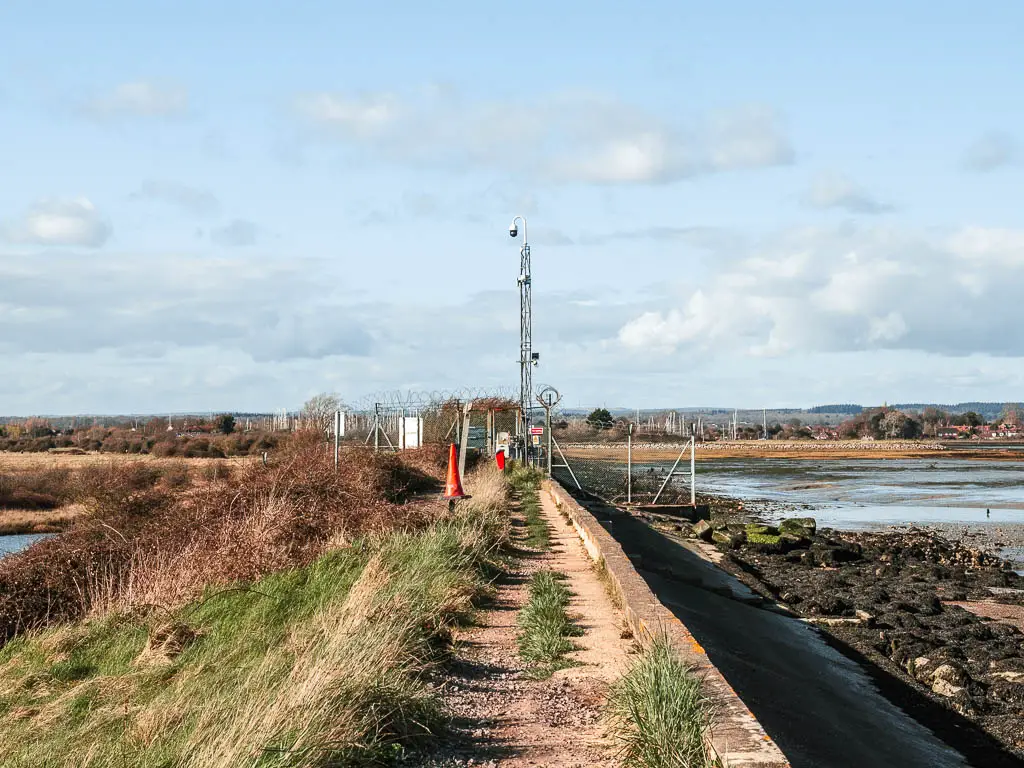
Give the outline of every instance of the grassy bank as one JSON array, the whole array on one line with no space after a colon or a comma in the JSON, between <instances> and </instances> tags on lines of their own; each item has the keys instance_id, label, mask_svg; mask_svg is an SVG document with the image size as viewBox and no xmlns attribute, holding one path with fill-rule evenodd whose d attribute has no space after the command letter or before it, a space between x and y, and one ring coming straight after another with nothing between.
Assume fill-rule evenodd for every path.
<instances>
[{"instance_id":1,"label":"grassy bank","mask_svg":"<svg viewBox=\"0 0 1024 768\"><path fill-rule=\"evenodd\" d=\"M640 768L712 768L718 764L708 757L705 739L711 720L710 703L702 692L700 682L665 640L658 639L645 649L623 677L612 688L608 704L608 711L613 733L621 743L623 764Z\"/></svg>"},{"instance_id":2,"label":"grassy bank","mask_svg":"<svg viewBox=\"0 0 1024 768\"><path fill-rule=\"evenodd\" d=\"M56 627L12 640L0 653L0 764L16 768L32 766L265 766L378 765L431 734L439 722L439 709L421 674L441 656L446 630L466 614L486 584L490 568L507 534L506 490L499 476L476 479L472 501L450 516L437 507L434 522L413 528L370 531L336 546L301 567L289 567L254 580L207 588L204 594L171 610L115 609L89 620Z\"/></svg>"}]
</instances>

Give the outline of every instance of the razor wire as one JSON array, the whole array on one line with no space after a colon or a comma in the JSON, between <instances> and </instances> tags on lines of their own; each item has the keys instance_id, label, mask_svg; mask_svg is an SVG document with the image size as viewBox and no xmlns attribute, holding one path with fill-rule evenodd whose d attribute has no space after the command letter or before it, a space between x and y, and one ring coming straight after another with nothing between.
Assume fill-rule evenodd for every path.
<instances>
[{"instance_id":1,"label":"razor wire","mask_svg":"<svg viewBox=\"0 0 1024 768\"><path fill-rule=\"evenodd\" d=\"M353 412L371 412L378 406L390 409L404 408L415 409L434 404L452 401L466 402L485 399L517 401L518 396L512 387L504 386L475 387L469 386L460 388L421 390L383 390L367 394L355 401L353 405Z\"/></svg>"}]
</instances>

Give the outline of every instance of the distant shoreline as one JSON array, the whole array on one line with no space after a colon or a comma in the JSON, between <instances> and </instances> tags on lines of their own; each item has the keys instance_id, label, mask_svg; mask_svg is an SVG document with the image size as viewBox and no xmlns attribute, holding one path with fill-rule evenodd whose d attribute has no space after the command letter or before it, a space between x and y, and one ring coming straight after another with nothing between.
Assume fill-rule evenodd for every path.
<instances>
[{"instance_id":1,"label":"distant shoreline","mask_svg":"<svg viewBox=\"0 0 1024 768\"><path fill-rule=\"evenodd\" d=\"M842 459L900 458L965 459L1004 461L1024 461L1024 451L1013 449L1013 444L949 445L934 441L768 441L720 441L696 444L695 460L731 458ZM624 460L627 445L624 441L613 443L559 443L566 456L596 460ZM639 455L645 460L674 460L684 450L688 451L689 443L655 443L636 440L632 445L635 461Z\"/></svg>"}]
</instances>

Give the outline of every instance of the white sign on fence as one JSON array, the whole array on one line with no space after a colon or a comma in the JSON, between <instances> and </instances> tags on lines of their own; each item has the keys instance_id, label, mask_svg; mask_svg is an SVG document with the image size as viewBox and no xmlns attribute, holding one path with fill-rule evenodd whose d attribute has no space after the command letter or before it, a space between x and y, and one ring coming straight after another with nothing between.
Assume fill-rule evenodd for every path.
<instances>
[{"instance_id":1,"label":"white sign on fence","mask_svg":"<svg viewBox=\"0 0 1024 768\"><path fill-rule=\"evenodd\" d=\"M505 431L500 431L496 433L496 452L503 452L508 459L510 452L510 443L511 437L509 432Z\"/></svg>"},{"instance_id":2,"label":"white sign on fence","mask_svg":"<svg viewBox=\"0 0 1024 768\"><path fill-rule=\"evenodd\" d=\"M422 417L404 417L398 417L398 436L399 442L398 447L400 450L405 449L420 448L422 444L423 428L423 421Z\"/></svg>"}]
</instances>

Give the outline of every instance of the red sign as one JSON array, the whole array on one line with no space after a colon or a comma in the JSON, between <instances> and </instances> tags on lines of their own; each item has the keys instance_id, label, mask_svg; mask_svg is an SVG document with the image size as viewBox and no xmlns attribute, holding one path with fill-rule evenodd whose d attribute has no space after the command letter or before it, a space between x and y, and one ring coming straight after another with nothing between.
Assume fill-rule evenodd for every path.
<instances>
[{"instance_id":1,"label":"red sign","mask_svg":"<svg viewBox=\"0 0 1024 768\"><path fill-rule=\"evenodd\" d=\"M544 428L539 426L530 426L530 435L543 435L544 431Z\"/></svg>"}]
</instances>

